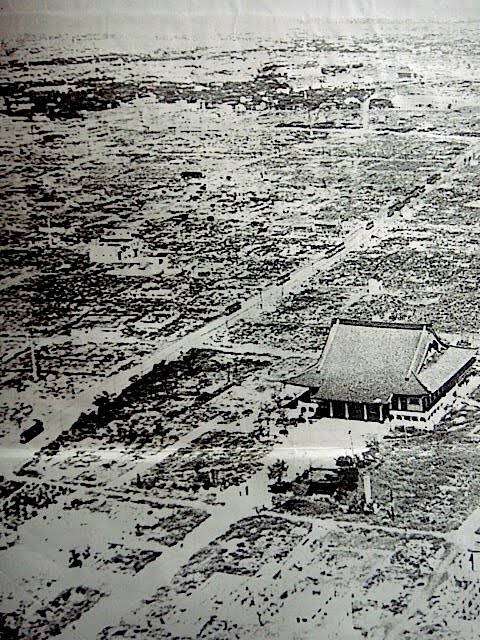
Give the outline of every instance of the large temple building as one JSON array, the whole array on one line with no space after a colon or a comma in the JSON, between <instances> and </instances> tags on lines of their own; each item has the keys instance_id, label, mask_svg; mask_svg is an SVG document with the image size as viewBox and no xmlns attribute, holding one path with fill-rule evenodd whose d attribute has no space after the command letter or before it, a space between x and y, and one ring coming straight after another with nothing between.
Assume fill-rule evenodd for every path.
<instances>
[{"instance_id":1,"label":"large temple building","mask_svg":"<svg viewBox=\"0 0 480 640\"><path fill-rule=\"evenodd\" d=\"M318 362L303 372L288 380L289 384L298 387L299 394L294 401L294 406L317 417L382 422L389 420L393 426L399 424L430 428L436 424L454 395L459 384L465 380L475 360L476 350L469 348L446 345L429 325L355 321L337 318L332 323L324 349Z\"/></svg>"}]
</instances>

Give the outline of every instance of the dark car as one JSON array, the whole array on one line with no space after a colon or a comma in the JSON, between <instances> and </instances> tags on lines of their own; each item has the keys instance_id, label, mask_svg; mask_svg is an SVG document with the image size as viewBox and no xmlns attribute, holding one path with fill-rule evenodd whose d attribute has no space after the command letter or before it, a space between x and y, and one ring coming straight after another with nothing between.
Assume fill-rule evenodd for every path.
<instances>
[{"instance_id":1,"label":"dark car","mask_svg":"<svg viewBox=\"0 0 480 640\"><path fill-rule=\"evenodd\" d=\"M35 420L34 424L21 433L20 438L20 442L23 444L29 442L43 432L44 428L43 423L39 420Z\"/></svg>"}]
</instances>

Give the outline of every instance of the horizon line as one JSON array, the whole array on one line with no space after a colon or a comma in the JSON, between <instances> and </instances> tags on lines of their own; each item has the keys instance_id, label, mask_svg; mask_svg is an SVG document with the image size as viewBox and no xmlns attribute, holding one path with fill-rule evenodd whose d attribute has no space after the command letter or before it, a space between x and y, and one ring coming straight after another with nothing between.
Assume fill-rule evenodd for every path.
<instances>
[{"instance_id":1,"label":"horizon line","mask_svg":"<svg viewBox=\"0 0 480 640\"><path fill-rule=\"evenodd\" d=\"M379 14L373 14L362 16L333 16L321 12L315 13L308 11L271 13L265 11L245 10L240 13L228 11L208 9L204 10L181 11L165 10L160 9L147 11L122 9L114 11L110 8L103 8L71 11L58 9L52 10L45 9L33 10L14 10L0 7L0 13L1 17L10 16L16 16L20 17L32 15L75 17L86 17L104 15L109 15L113 18L124 16L138 17L165 16L187 18L194 16L222 16L235 18L256 17L263 17L275 19L308 18L322 18L330 22L367 22L373 20L377 21L400 22L480 22L480 15L475 17L441 16L391 16Z\"/></svg>"}]
</instances>

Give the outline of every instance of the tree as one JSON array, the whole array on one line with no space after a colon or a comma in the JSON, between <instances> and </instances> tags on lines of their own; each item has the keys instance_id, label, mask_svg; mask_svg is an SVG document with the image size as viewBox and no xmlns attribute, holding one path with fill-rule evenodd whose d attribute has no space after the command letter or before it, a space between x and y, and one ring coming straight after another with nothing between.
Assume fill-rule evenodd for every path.
<instances>
[{"instance_id":1,"label":"tree","mask_svg":"<svg viewBox=\"0 0 480 640\"><path fill-rule=\"evenodd\" d=\"M278 460L269 466L267 473L268 473L268 478L275 483L280 483L284 478L288 470L288 466L284 460Z\"/></svg>"}]
</instances>

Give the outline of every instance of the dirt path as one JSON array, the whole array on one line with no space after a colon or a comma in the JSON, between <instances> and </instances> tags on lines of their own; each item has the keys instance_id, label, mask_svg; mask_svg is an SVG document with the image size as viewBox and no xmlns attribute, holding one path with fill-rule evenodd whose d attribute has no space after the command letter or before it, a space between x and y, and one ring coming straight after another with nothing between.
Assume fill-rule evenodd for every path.
<instances>
[{"instance_id":1,"label":"dirt path","mask_svg":"<svg viewBox=\"0 0 480 640\"><path fill-rule=\"evenodd\" d=\"M402 637L411 618L419 612L425 613L429 607L428 601L442 582L447 579L449 567L458 553L458 549L454 545L449 545L440 563L435 572L430 575L426 584L422 589L416 588L410 602L406 609L391 623L385 625L384 630L383 640L394 640Z\"/></svg>"},{"instance_id":2,"label":"dirt path","mask_svg":"<svg viewBox=\"0 0 480 640\"><path fill-rule=\"evenodd\" d=\"M182 542L168 549L167 553L145 567L137 576L115 576L115 582L112 582L110 594L101 599L92 609L87 612L75 623L64 628L62 633L58 636L59 640L94 640L105 627L119 623L122 616L139 608L144 599L152 596L161 586L168 586L179 569L188 562L191 557L205 547L213 540L225 533L232 524L245 517L256 514L256 510L270 504L270 496L267 490L268 483L263 470L253 476L241 486L231 487L223 493L224 506L218 506L210 517L186 536Z\"/></svg>"},{"instance_id":3,"label":"dirt path","mask_svg":"<svg viewBox=\"0 0 480 640\"><path fill-rule=\"evenodd\" d=\"M480 508L469 515L459 528L452 532L445 534L445 538L448 543L444 556L435 571L430 577L423 589L417 589L408 607L394 623L386 627L383 640L394 640L402 637L411 618L419 612L426 613L430 607L429 600L438 588L448 577L448 571L450 566L461 551L467 551L475 540L475 531L480 525Z\"/></svg>"},{"instance_id":4,"label":"dirt path","mask_svg":"<svg viewBox=\"0 0 480 640\"><path fill-rule=\"evenodd\" d=\"M448 533L432 530L425 530L406 527L402 527L386 525L376 525L365 522L351 521L332 518L320 518L316 519L310 516L304 516L273 512L266 512L267 515L273 515L282 517L293 522L305 522L314 523L319 522L326 526L335 527L347 527L355 529L364 529L370 531L375 531L391 533L402 535L412 535L438 538L446 541L450 540L450 534Z\"/></svg>"}]
</instances>

